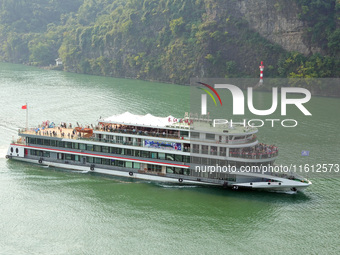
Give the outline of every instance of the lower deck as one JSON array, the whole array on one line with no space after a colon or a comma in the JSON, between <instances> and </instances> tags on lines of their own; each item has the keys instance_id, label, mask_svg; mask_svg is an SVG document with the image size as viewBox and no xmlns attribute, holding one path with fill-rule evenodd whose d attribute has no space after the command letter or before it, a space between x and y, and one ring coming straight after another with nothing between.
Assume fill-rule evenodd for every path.
<instances>
[{"instance_id":1,"label":"lower deck","mask_svg":"<svg viewBox=\"0 0 340 255\"><path fill-rule=\"evenodd\" d=\"M45 151L40 151L41 155L34 155L34 153L29 153L30 149L25 148L25 146L17 145L12 144L8 152L8 157L18 160L50 166L83 171L89 171L117 176L121 176L156 181L191 184L214 185L229 187L273 190L278 191L296 190L303 189L311 184L302 180L288 179L273 173L244 173L240 172L226 173L197 173L194 168L181 168L163 166L159 165L136 162L138 167L135 167L135 161L128 165L111 164L114 161L89 161L87 157L80 157L76 158L77 155L67 154L69 158L55 156L50 158L51 152L48 157L44 157Z\"/></svg>"}]
</instances>

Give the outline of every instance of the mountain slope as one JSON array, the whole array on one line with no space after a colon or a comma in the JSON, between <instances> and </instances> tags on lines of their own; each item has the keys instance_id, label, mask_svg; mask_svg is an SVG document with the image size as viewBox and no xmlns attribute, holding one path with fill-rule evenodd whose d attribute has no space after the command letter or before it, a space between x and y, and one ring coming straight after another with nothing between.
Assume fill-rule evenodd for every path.
<instances>
[{"instance_id":1,"label":"mountain slope","mask_svg":"<svg viewBox=\"0 0 340 255\"><path fill-rule=\"evenodd\" d=\"M79 0L70 2L66 0L32 0L29 5L26 0L0 0L1 5L0 20L0 56L2 60L7 61L45 66L53 63L58 56L62 58L65 70L75 72L120 77L127 77L187 84L191 77L258 77L258 66L261 60L266 64L266 76L277 77L339 77L340 32L339 27L339 0L324 1L318 0L290 0L284 1L262 0L119 0Z\"/></svg>"}]
</instances>

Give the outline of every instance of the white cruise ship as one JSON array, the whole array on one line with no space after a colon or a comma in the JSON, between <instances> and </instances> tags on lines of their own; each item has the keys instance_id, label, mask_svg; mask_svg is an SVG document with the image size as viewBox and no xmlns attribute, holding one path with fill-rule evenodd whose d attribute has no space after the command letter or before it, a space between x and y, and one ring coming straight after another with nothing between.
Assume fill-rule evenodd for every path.
<instances>
[{"instance_id":1,"label":"white cruise ship","mask_svg":"<svg viewBox=\"0 0 340 255\"><path fill-rule=\"evenodd\" d=\"M38 128L19 130L19 139L11 143L6 158L55 167L84 171L90 171L104 174L172 183L214 185L239 189L244 188L288 192L296 192L309 186L311 182L291 172L276 172L274 162L278 155L278 150L276 146L259 143L256 137L257 129L251 127L219 125L214 126L211 120L188 117L178 119L171 116L163 118L153 116L149 114L144 116L126 113L99 120L97 125L84 127L78 126L73 128L71 124L63 124L56 126L52 123L44 122Z\"/></svg>"}]
</instances>

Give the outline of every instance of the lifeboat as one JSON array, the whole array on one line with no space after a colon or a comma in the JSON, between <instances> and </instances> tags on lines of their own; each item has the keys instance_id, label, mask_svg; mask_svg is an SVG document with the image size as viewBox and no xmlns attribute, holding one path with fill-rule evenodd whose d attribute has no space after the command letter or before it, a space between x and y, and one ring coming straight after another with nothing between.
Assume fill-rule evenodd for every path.
<instances>
[{"instance_id":1,"label":"lifeboat","mask_svg":"<svg viewBox=\"0 0 340 255\"><path fill-rule=\"evenodd\" d=\"M84 133L83 137L87 138L91 137L93 133L93 129L91 128L75 127L75 129L77 132Z\"/></svg>"}]
</instances>

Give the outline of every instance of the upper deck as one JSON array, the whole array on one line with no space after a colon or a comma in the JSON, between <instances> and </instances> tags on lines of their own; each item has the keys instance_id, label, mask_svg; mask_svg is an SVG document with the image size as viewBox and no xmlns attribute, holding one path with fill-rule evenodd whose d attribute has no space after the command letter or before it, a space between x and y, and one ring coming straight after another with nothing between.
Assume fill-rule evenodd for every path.
<instances>
[{"instance_id":1,"label":"upper deck","mask_svg":"<svg viewBox=\"0 0 340 255\"><path fill-rule=\"evenodd\" d=\"M137 147L149 150L157 148L158 151L171 150L175 153L181 153L185 156L187 152L193 155L197 155L209 157L213 156L237 158L244 158L261 159L278 156L276 147L263 146L257 147L258 143L256 136L257 129L240 127L241 126L230 128L225 125L221 125L213 128L214 132L210 132L211 128L209 121L200 121L188 123L184 121L190 129L183 128L183 121L167 125L168 119L164 125L153 125L140 123L138 121L134 124L111 120L109 121L100 121L98 125L84 128L63 125L56 127L44 124L38 128L26 130L19 130L19 135L28 137L37 136L36 144L49 145L49 141L44 138L62 140L66 143L73 142L69 140L76 140L82 143L96 144L103 147L103 143L113 146L119 145L121 148L132 149Z\"/></svg>"},{"instance_id":2,"label":"upper deck","mask_svg":"<svg viewBox=\"0 0 340 255\"><path fill-rule=\"evenodd\" d=\"M135 143L141 143L145 139L153 139L157 141L166 141L178 143L185 143L188 148L189 143L198 144L217 144L231 148L236 146L240 147L253 146L258 143L255 134L258 130L256 128L239 126L228 127L226 124L213 126L211 121L202 119L177 119L171 116L163 118L153 116L149 114L144 116L131 114L127 112L126 113L99 120L98 125L84 128L78 127L72 128L71 124L68 125L64 124L58 127L51 126L46 123L35 129L23 130L19 130L19 135L39 135L60 138L80 140L85 140L96 142L100 142L117 143L117 140L127 145L142 146ZM115 139L120 137L124 139Z\"/></svg>"},{"instance_id":3,"label":"upper deck","mask_svg":"<svg viewBox=\"0 0 340 255\"><path fill-rule=\"evenodd\" d=\"M210 133L223 135L227 134L238 135L253 134L258 132L257 128L251 127L249 126L245 127L240 125L236 125L230 126L226 124L213 125L213 119L195 118L191 118L187 117L181 118L176 118L172 116L164 117L156 117L150 114L144 115L135 115L127 112L119 115L115 115L105 119L101 119L98 121L101 126L105 130L104 126L114 126L115 128L123 126L128 130L139 129L151 129L155 130L157 129L167 131L183 131L183 130L199 132L204 133Z\"/></svg>"}]
</instances>

